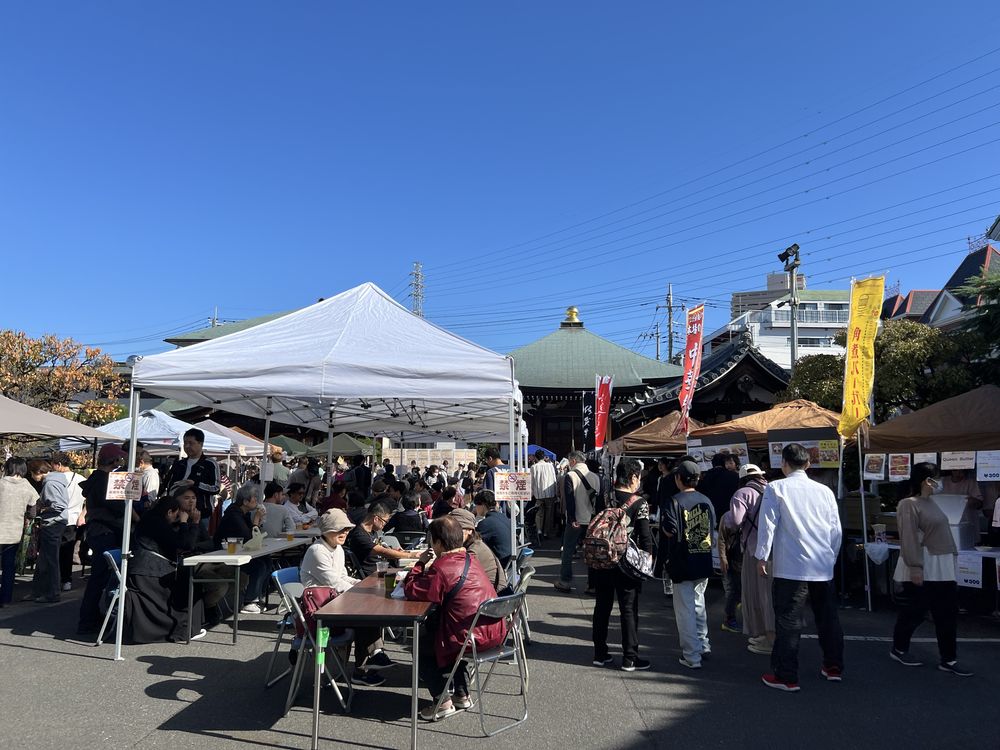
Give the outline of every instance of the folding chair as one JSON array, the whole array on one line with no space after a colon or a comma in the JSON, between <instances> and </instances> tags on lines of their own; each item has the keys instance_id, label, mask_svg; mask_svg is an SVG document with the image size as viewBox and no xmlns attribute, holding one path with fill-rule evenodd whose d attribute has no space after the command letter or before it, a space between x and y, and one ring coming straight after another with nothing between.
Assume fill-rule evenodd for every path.
<instances>
[{"instance_id":1,"label":"folding chair","mask_svg":"<svg viewBox=\"0 0 1000 750\"><path fill-rule=\"evenodd\" d=\"M309 661L315 666L315 656L317 648L314 633L306 623L304 614L298 601L305 588L301 583L291 583L283 586L283 593L290 603L296 624L301 626L303 635L297 651L297 656L285 705L283 716L287 716L301 685L305 662ZM330 636L327 646L327 655L346 684L347 694L345 698L325 662L323 668L326 677L333 689L343 709L349 711L353 696L353 686L345 662L337 653L337 649L350 645L354 639L354 630L346 629L342 634Z\"/></svg>"},{"instance_id":2,"label":"folding chair","mask_svg":"<svg viewBox=\"0 0 1000 750\"><path fill-rule=\"evenodd\" d=\"M122 550L118 549L104 551L103 555L114 575L114 579L109 580L109 588L104 591L111 594L111 598L95 645L102 645L105 632L112 617L115 613L116 605L120 605L122 579L121 572ZM114 586L113 590L110 586Z\"/></svg>"},{"instance_id":3,"label":"folding chair","mask_svg":"<svg viewBox=\"0 0 1000 750\"><path fill-rule=\"evenodd\" d=\"M525 598L524 593L516 593L511 595L488 600L481 604L468 630L460 651L454 663L446 684L451 683L460 664L466 657L467 652L471 652L471 657L468 661L472 674L472 686L476 694L475 703L478 709L482 731L486 737L494 736L524 722L528 716L527 689L527 674L520 629L515 625ZM512 660L517 668L520 685L519 694L523 704L523 714L516 720L492 731L486 730L483 703L483 695L497 663ZM508 633L503 644L496 648L480 651L477 647L473 634L480 618L507 621ZM432 712L437 712L445 698L450 696L447 689L438 697ZM486 664L491 664L485 679L480 678L480 668Z\"/></svg>"},{"instance_id":4,"label":"folding chair","mask_svg":"<svg viewBox=\"0 0 1000 750\"><path fill-rule=\"evenodd\" d=\"M426 539L426 532L420 531L396 531L392 533L398 540L403 549L412 550L418 545Z\"/></svg>"},{"instance_id":5,"label":"folding chair","mask_svg":"<svg viewBox=\"0 0 1000 750\"><path fill-rule=\"evenodd\" d=\"M292 672L291 666L277 676L271 679L272 672L286 629L295 625L293 610L289 600L288 587L300 583L300 571L298 567L292 567L272 571L271 578L277 589L281 602L285 605L287 612L277 624L278 634L268 665L267 672L265 676L265 688L269 688Z\"/></svg>"},{"instance_id":6,"label":"folding chair","mask_svg":"<svg viewBox=\"0 0 1000 750\"><path fill-rule=\"evenodd\" d=\"M363 579L366 577L363 572L360 562L354 552L345 546L343 547L345 554L345 566L349 575L354 578Z\"/></svg>"}]
</instances>

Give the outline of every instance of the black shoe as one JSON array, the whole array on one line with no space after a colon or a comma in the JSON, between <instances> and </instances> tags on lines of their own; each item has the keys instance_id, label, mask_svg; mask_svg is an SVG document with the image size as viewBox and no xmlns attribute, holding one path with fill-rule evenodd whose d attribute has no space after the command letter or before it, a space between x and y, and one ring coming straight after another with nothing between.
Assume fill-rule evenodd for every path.
<instances>
[{"instance_id":1,"label":"black shoe","mask_svg":"<svg viewBox=\"0 0 1000 750\"><path fill-rule=\"evenodd\" d=\"M890 658L905 666L912 667L917 667L922 666L922 662L919 661L910 656L906 652L902 652L894 648L890 649Z\"/></svg>"},{"instance_id":2,"label":"black shoe","mask_svg":"<svg viewBox=\"0 0 1000 750\"><path fill-rule=\"evenodd\" d=\"M956 660L939 664L938 669L942 671L947 672L959 677L969 677L973 676L973 673L960 667Z\"/></svg>"},{"instance_id":3,"label":"black shoe","mask_svg":"<svg viewBox=\"0 0 1000 750\"><path fill-rule=\"evenodd\" d=\"M369 658L364 665L366 670L373 671L377 671L387 669L396 666L396 663L394 662L386 655L384 651L379 651Z\"/></svg>"},{"instance_id":4,"label":"black shoe","mask_svg":"<svg viewBox=\"0 0 1000 750\"><path fill-rule=\"evenodd\" d=\"M594 666L602 667L610 665L613 662L613 658L610 656L602 657L595 657L592 662Z\"/></svg>"},{"instance_id":5,"label":"black shoe","mask_svg":"<svg viewBox=\"0 0 1000 750\"><path fill-rule=\"evenodd\" d=\"M638 658L633 660L629 659L623 660L621 667L622 671L630 672L646 670L651 667L651 662L648 660Z\"/></svg>"},{"instance_id":6,"label":"black shoe","mask_svg":"<svg viewBox=\"0 0 1000 750\"><path fill-rule=\"evenodd\" d=\"M355 670L351 678L352 683L372 687L377 687L385 683L385 678L379 672Z\"/></svg>"}]
</instances>

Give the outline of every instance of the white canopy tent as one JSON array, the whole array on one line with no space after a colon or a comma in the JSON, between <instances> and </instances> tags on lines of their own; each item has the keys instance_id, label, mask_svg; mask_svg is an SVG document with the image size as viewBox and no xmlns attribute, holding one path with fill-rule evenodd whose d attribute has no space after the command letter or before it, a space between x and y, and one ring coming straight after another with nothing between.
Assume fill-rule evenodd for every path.
<instances>
[{"instance_id":1,"label":"white canopy tent","mask_svg":"<svg viewBox=\"0 0 1000 750\"><path fill-rule=\"evenodd\" d=\"M264 444L269 442L271 421L323 430L395 437L404 441L418 435L435 440L510 442L515 470L523 466L521 396L515 379L512 360L461 338L413 314L372 283L365 284L258 326L185 348L136 360L133 370L133 416L140 391L265 419ZM123 607L119 611L116 658L120 658ZM127 551L129 527L127 518L122 548ZM134 444L129 464L134 466Z\"/></svg>"},{"instance_id":2,"label":"white canopy tent","mask_svg":"<svg viewBox=\"0 0 1000 750\"><path fill-rule=\"evenodd\" d=\"M206 439L208 432L229 439L232 444L232 451L240 456L249 456L254 457L263 456L264 443L218 423L210 419L205 419L193 425L206 432Z\"/></svg>"},{"instance_id":3,"label":"white canopy tent","mask_svg":"<svg viewBox=\"0 0 1000 750\"><path fill-rule=\"evenodd\" d=\"M137 418L135 436L152 453L179 452L183 444L183 434L194 426L163 412L155 410L148 410L140 413ZM132 423L130 419L126 418L101 426L99 430L114 437L98 439L98 443L118 442L130 439ZM225 437L205 431L204 453L215 455L222 455L232 452L232 441ZM70 439L62 439L60 443L60 450L79 450L87 448L91 443Z\"/></svg>"}]
</instances>

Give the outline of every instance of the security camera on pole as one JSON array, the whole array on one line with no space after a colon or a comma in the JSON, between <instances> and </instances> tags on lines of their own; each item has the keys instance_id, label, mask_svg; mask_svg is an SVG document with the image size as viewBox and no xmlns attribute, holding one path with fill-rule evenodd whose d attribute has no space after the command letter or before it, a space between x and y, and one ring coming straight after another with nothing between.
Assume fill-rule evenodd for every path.
<instances>
[{"instance_id":1,"label":"security camera on pole","mask_svg":"<svg viewBox=\"0 0 1000 750\"><path fill-rule=\"evenodd\" d=\"M784 269L789 275L791 319L791 353L790 374L794 376L794 370L797 358L798 347L797 336L798 331L797 310L798 306L797 271L800 265L799 250L798 244L793 244L777 255L778 259L784 263Z\"/></svg>"}]
</instances>

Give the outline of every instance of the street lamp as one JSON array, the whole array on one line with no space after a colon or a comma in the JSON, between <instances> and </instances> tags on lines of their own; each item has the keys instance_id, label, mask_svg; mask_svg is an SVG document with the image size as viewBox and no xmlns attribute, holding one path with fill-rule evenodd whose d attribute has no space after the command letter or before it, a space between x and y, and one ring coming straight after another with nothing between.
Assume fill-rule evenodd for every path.
<instances>
[{"instance_id":1,"label":"street lamp","mask_svg":"<svg viewBox=\"0 0 1000 750\"><path fill-rule=\"evenodd\" d=\"M791 319L791 352L790 373L793 377L798 350L797 335L798 331L797 312L798 305L797 284L797 270L800 266L799 247L798 243L794 243L776 256L784 265L784 270L789 274Z\"/></svg>"}]
</instances>

